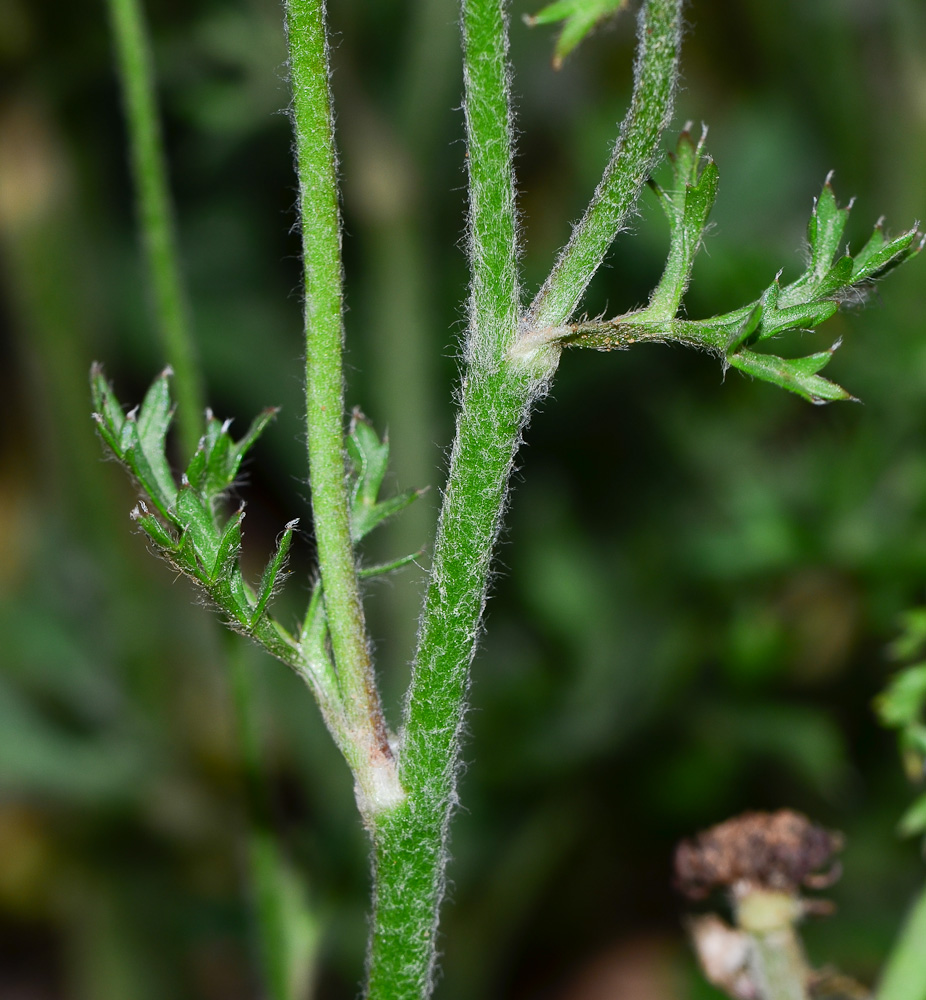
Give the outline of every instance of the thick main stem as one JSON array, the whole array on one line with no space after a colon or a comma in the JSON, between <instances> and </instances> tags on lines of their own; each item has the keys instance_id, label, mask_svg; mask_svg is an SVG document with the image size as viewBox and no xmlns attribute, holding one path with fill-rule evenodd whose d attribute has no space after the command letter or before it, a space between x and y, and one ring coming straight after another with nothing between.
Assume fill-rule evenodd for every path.
<instances>
[{"instance_id":1,"label":"thick main stem","mask_svg":"<svg viewBox=\"0 0 926 1000\"><path fill-rule=\"evenodd\" d=\"M485 600L490 562L504 507L513 460L532 402L554 369L559 349L551 348L534 357L531 367L507 357L517 335L519 311L507 56L507 25L500 0L464 0L463 12L470 204L469 245L471 268L470 318L461 406L419 638L415 668L406 703L400 755L400 780L409 798L396 810L378 817L373 828L376 893L368 972L368 997L386 1000L427 997L431 992L439 908L444 889L448 825L454 802L460 738L469 673Z\"/></svg>"},{"instance_id":2,"label":"thick main stem","mask_svg":"<svg viewBox=\"0 0 926 1000\"><path fill-rule=\"evenodd\" d=\"M449 823L456 800L456 776L470 665L481 625L491 559L505 505L513 460L533 401L543 391L559 360L559 346L549 343L521 353L512 350L525 323L520 320L505 13L502 0L463 0L465 95L470 196L469 251L471 266L470 322L460 410L411 685L407 697L400 757L400 779L408 797L399 807L378 817L373 825L376 904L368 966L368 997L383 1000L428 997L432 987L439 909L444 888ZM658 67L667 77L667 86L640 84L641 67L654 62L643 54L638 61L638 85L632 122L646 121L634 136L632 164L615 156L590 211L591 218L564 253L568 274L547 283L554 305L538 308L540 318L570 313L616 232L615 211L626 214L656 155L660 133L668 117L677 59L679 0L649 0L656 16L644 23L644 45L659 52ZM633 173L625 185L622 172Z\"/></svg>"},{"instance_id":3,"label":"thick main stem","mask_svg":"<svg viewBox=\"0 0 926 1000\"><path fill-rule=\"evenodd\" d=\"M369 653L350 530L344 447L342 276L339 217L324 7L322 0L286 0L304 266L307 422L307 438L314 525L327 619L345 713L355 739L344 748L355 774L369 770L370 764L389 764L391 753Z\"/></svg>"}]
</instances>

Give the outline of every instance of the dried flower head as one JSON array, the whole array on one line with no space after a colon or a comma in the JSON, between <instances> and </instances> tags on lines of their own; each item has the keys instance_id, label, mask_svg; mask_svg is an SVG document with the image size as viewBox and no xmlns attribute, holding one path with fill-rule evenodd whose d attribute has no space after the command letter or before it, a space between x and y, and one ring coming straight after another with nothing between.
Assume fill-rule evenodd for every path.
<instances>
[{"instance_id":1,"label":"dried flower head","mask_svg":"<svg viewBox=\"0 0 926 1000\"><path fill-rule=\"evenodd\" d=\"M804 815L788 810L772 813L749 812L702 832L694 838L680 843L675 854L676 885L681 892L693 899L704 899L713 889L722 888L740 892L764 889L796 893L799 887L824 888L839 878L840 868L832 859L842 846L842 836L812 824ZM819 872L827 865L831 866L827 872Z\"/></svg>"}]
</instances>

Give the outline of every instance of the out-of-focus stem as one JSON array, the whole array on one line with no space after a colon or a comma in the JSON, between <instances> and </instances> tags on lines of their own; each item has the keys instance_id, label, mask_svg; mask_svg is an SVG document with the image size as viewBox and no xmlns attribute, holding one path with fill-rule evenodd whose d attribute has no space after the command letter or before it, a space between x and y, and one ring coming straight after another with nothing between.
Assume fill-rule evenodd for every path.
<instances>
[{"instance_id":1,"label":"out-of-focus stem","mask_svg":"<svg viewBox=\"0 0 926 1000\"><path fill-rule=\"evenodd\" d=\"M146 22L140 0L108 0L125 108L129 146L135 182L139 224L148 260L149 275L155 303L159 331L167 357L175 372L174 387L178 402L178 420L185 453L189 456L195 451L201 432L201 422L205 404L201 377L197 364L178 255L172 205L168 186L166 161L158 113L153 69Z\"/></svg>"}]
</instances>

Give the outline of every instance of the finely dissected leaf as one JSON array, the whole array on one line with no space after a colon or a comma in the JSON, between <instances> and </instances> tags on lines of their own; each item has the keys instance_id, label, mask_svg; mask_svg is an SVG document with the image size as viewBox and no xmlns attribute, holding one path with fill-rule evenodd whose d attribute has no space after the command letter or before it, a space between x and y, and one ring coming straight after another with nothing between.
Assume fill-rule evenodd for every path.
<instances>
[{"instance_id":1,"label":"finely dissected leaf","mask_svg":"<svg viewBox=\"0 0 926 1000\"><path fill-rule=\"evenodd\" d=\"M651 296L646 313L654 318L671 319L675 316L689 281L694 259L701 244L708 217L716 198L719 176L716 166L709 158L702 164L705 132L696 146L687 128L679 138L675 153L670 155L673 171L673 189L666 192L654 183L651 184L670 223L670 248L662 278Z\"/></svg>"},{"instance_id":2,"label":"finely dissected leaf","mask_svg":"<svg viewBox=\"0 0 926 1000\"><path fill-rule=\"evenodd\" d=\"M210 510L197 490L188 484L184 484L178 494L176 504L176 517L184 531L184 541L189 539L194 551L210 582L212 570L215 565L219 549L220 539Z\"/></svg>"},{"instance_id":3,"label":"finely dissected leaf","mask_svg":"<svg viewBox=\"0 0 926 1000\"><path fill-rule=\"evenodd\" d=\"M298 522L298 518L287 523L277 544L276 551L264 570L258 594L257 602L254 607L250 624L252 628L261 617L272 595L282 578L283 571L292 541L293 532Z\"/></svg>"},{"instance_id":4,"label":"finely dissected leaf","mask_svg":"<svg viewBox=\"0 0 926 1000\"><path fill-rule=\"evenodd\" d=\"M525 23L532 25L556 23L562 21L564 25L556 43L553 62L555 68L559 68L563 61L600 22L614 15L627 6L627 0L556 0L542 9L535 15L525 17Z\"/></svg>"},{"instance_id":5,"label":"finely dissected leaf","mask_svg":"<svg viewBox=\"0 0 926 1000\"><path fill-rule=\"evenodd\" d=\"M878 222L871 237L854 258L849 252L839 253L850 207L839 207L828 177L807 227L812 260L803 274L794 282L782 288L777 277L756 302L706 320L678 319L676 314L717 188L717 170L709 159L703 168L703 139L695 146L686 128L680 138L672 161L674 188L664 192L654 185L670 223L671 234L666 269L647 307L609 320L586 321L556 330L551 338L570 345L606 349L622 348L643 340L663 342L674 341L722 355L726 364L795 393L815 403L854 398L841 387L818 375L837 347L801 358L789 359L749 350L750 346L790 330L812 330L835 314L844 301L861 302L870 283L921 251L926 239L914 228L889 241Z\"/></svg>"},{"instance_id":6,"label":"finely dissected leaf","mask_svg":"<svg viewBox=\"0 0 926 1000\"><path fill-rule=\"evenodd\" d=\"M308 656L327 659L327 651L325 647L327 632L322 594L322 586L317 582L313 589L305 618L300 633L299 644Z\"/></svg>"},{"instance_id":7,"label":"finely dissected leaf","mask_svg":"<svg viewBox=\"0 0 926 1000\"><path fill-rule=\"evenodd\" d=\"M355 544L363 539L379 524L411 504L421 495L419 491L408 491L381 501L378 497L387 468L389 451L388 440L380 440L371 423L355 409L347 439L347 449L352 468L351 473L353 484L351 495L351 537Z\"/></svg>"},{"instance_id":8,"label":"finely dissected leaf","mask_svg":"<svg viewBox=\"0 0 926 1000\"><path fill-rule=\"evenodd\" d=\"M132 411L125 420L120 440L122 451L121 457L162 515L170 519L170 510L176 501L176 487L171 479L170 484L165 489L143 446L136 418L136 411Z\"/></svg>"},{"instance_id":9,"label":"finely dissected leaf","mask_svg":"<svg viewBox=\"0 0 926 1000\"><path fill-rule=\"evenodd\" d=\"M808 242L812 252L811 274L814 279L819 279L826 273L839 249L839 246L848 218L850 208L840 208L837 203L829 176L816 203L808 225Z\"/></svg>"},{"instance_id":10,"label":"finely dissected leaf","mask_svg":"<svg viewBox=\"0 0 926 1000\"><path fill-rule=\"evenodd\" d=\"M274 409L267 409L255 419L244 437L235 443L229 433L231 420L220 421L208 410L206 414L206 430L188 467L186 474L188 481L212 500L222 495L234 482L239 472L243 458L278 411Z\"/></svg>"},{"instance_id":11,"label":"finely dissected leaf","mask_svg":"<svg viewBox=\"0 0 926 1000\"><path fill-rule=\"evenodd\" d=\"M247 453L253 446L263 432L276 417L279 411L278 407L271 407L264 410L253 419L245 435L237 442L232 444L229 460L228 472L230 484L238 474L243 459Z\"/></svg>"},{"instance_id":12,"label":"finely dissected leaf","mask_svg":"<svg viewBox=\"0 0 926 1000\"><path fill-rule=\"evenodd\" d=\"M843 388L816 374L828 363L836 346L832 349L802 358L790 359L744 350L728 356L729 364L748 374L793 392L814 403L820 403L853 398Z\"/></svg>"},{"instance_id":13,"label":"finely dissected leaf","mask_svg":"<svg viewBox=\"0 0 926 1000\"><path fill-rule=\"evenodd\" d=\"M158 518L151 513L143 501L139 501L130 516L149 537L162 549L170 553L174 552L177 548L177 541L164 526Z\"/></svg>"},{"instance_id":14,"label":"finely dissected leaf","mask_svg":"<svg viewBox=\"0 0 926 1000\"><path fill-rule=\"evenodd\" d=\"M169 379L172 374L171 368L166 368L151 385L140 408L136 419L138 442L158 486L160 493L170 507L176 498L177 488L166 455L166 437L173 415L169 387Z\"/></svg>"},{"instance_id":15,"label":"finely dissected leaf","mask_svg":"<svg viewBox=\"0 0 926 1000\"><path fill-rule=\"evenodd\" d=\"M212 583L226 580L237 566L240 553L242 538L242 524L245 514L243 503L236 513L230 518L223 531L218 545L215 559L209 576Z\"/></svg>"},{"instance_id":16,"label":"finely dissected leaf","mask_svg":"<svg viewBox=\"0 0 926 1000\"><path fill-rule=\"evenodd\" d=\"M355 410L352 419L347 440L347 451L353 467L354 483L352 498L354 507L371 508L376 504L379 492L388 466L389 447L387 439L381 441L371 424L359 411Z\"/></svg>"},{"instance_id":17,"label":"finely dissected leaf","mask_svg":"<svg viewBox=\"0 0 926 1000\"><path fill-rule=\"evenodd\" d=\"M801 304L781 309L766 310L762 316L755 339L757 342L786 331L798 329L812 329L824 322L837 312L839 307L838 303L833 301L825 301Z\"/></svg>"},{"instance_id":18,"label":"finely dissected leaf","mask_svg":"<svg viewBox=\"0 0 926 1000\"><path fill-rule=\"evenodd\" d=\"M399 558L388 563L378 564L359 568L358 575L362 578L370 578L390 573L412 563L421 556L422 552L416 552Z\"/></svg>"},{"instance_id":19,"label":"finely dissected leaf","mask_svg":"<svg viewBox=\"0 0 926 1000\"><path fill-rule=\"evenodd\" d=\"M94 363L91 370L91 392L94 411L93 416L97 423L100 434L112 450L118 453L120 436L125 418L121 407L111 387L105 378L101 364Z\"/></svg>"},{"instance_id":20,"label":"finely dissected leaf","mask_svg":"<svg viewBox=\"0 0 926 1000\"><path fill-rule=\"evenodd\" d=\"M231 421L226 421L221 423L210 416L208 421L212 425L218 425L218 431L212 436L211 447L207 447L205 466L203 472L201 489L203 494L211 498L216 498L226 490L231 484L233 477L228 475L231 449L231 439L228 433Z\"/></svg>"},{"instance_id":21,"label":"finely dissected leaf","mask_svg":"<svg viewBox=\"0 0 926 1000\"><path fill-rule=\"evenodd\" d=\"M815 290L814 299L825 299L834 295L851 284L853 268L852 258L847 254L840 258L827 272Z\"/></svg>"},{"instance_id":22,"label":"finely dissected leaf","mask_svg":"<svg viewBox=\"0 0 926 1000\"><path fill-rule=\"evenodd\" d=\"M889 241L885 239L879 222L865 246L856 254L852 276L853 283L882 277L889 271L920 251L923 246L919 232L914 228Z\"/></svg>"}]
</instances>

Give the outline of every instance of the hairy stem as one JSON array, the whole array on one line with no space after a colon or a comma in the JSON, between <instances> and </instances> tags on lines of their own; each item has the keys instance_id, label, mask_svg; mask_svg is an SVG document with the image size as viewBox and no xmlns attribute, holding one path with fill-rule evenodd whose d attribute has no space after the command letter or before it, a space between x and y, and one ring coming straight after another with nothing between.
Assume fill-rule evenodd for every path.
<instances>
[{"instance_id":1,"label":"hairy stem","mask_svg":"<svg viewBox=\"0 0 926 1000\"><path fill-rule=\"evenodd\" d=\"M923 1000L926 996L926 890L921 890L887 961L876 995L877 1000Z\"/></svg>"},{"instance_id":2,"label":"hairy stem","mask_svg":"<svg viewBox=\"0 0 926 1000\"><path fill-rule=\"evenodd\" d=\"M324 5L322 0L286 0L304 266L308 457L315 531L327 619L345 714L355 736L354 749L346 748L354 772L363 771L374 757L381 764L391 760L388 738L370 658L350 530L344 447L342 272L340 248L340 231Z\"/></svg>"},{"instance_id":3,"label":"hairy stem","mask_svg":"<svg viewBox=\"0 0 926 1000\"><path fill-rule=\"evenodd\" d=\"M471 287L465 373L455 439L418 644L416 662L406 702L400 757L400 780L409 797L398 809L379 818L373 829L376 894L368 973L368 998L425 998L431 993L439 907L443 893L448 825L453 806L460 738L470 666L484 605L490 561L504 507L513 459L531 403L553 371L559 352L555 346L537 354L531 368L506 356L517 335L519 311L507 56L507 25L500 0L464 0L463 12L470 205L469 232Z\"/></svg>"},{"instance_id":4,"label":"hairy stem","mask_svg":"<svg viewBox=\"0 0 926 1000\"><path fill-rule=\"evenodd\" d=\"M201 378L196 361L180 267L162 138L158 116L153 70L146 24L140 0L109 0L108 4L115 42L126 116L130 151L136 189L138 217L148 261L148 266L162 343L175 374L174 388L178 401L178 421L184 450L188 457L195 451L201 432L201 420L205 405Z\"/></svg>"},{"instance_id":5,"label":"hairy stem","mask_svg":"<svg viewBox=\"0 0 926 1000\"><path fill-rule=\"evenodd\" d=\"M616 235L634 209L642 187L660 155L659 140L670 120L677 77L681 37L680 16L681 0L647 0L640 13L638 24L638 46L631 106L623 122L610 160L591 202L530 308L524 325L527 330L558 326L568 321Z\"/></svg>"}]
</instances>

